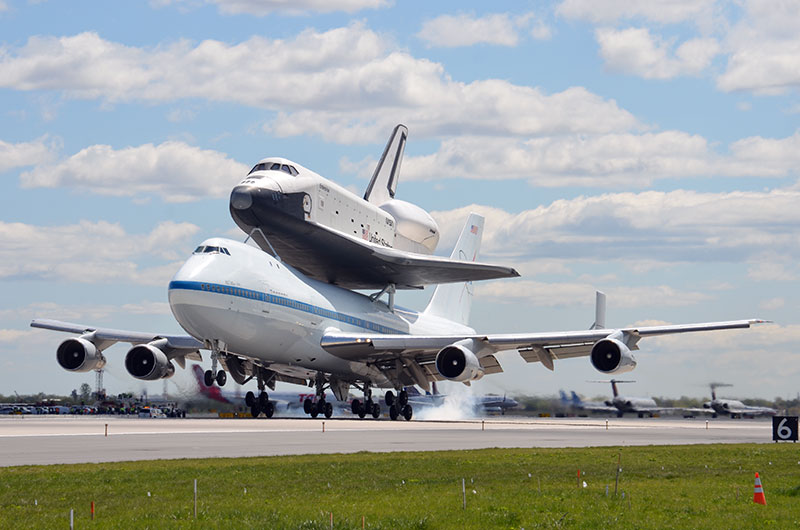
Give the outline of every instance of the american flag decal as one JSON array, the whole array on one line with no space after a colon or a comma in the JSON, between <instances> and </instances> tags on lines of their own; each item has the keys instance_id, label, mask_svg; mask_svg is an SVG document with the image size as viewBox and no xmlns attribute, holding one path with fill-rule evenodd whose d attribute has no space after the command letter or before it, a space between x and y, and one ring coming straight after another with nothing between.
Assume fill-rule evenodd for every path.
<instances>
[{"instance_id":1,"label":"american flag decal","mask_svg":"<svg viewBox=\"0 0 800 530\"><path fill-rule=\"evenodd\" d=\"M470 232L477 235L478 233L478 227L475 225L471 225Z\"/></svg>"}]
</instances>

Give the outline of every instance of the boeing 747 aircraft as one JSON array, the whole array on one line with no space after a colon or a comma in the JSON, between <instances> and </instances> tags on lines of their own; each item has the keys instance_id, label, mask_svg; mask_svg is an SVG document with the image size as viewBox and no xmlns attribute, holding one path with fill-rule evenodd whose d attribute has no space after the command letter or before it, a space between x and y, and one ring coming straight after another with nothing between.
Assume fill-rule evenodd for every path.
<instances>
[{"instance_id":1,"label":"boeing 747 aircraft","mask_svg":"<svg viewBox=\"0 0 800 530\"><path fill-rule=\"evenodd\" d=\"M603 320L588 330L497 334L479 333L467 325L472 299L471 282L437 285L426 308L421 313L385 302L382 293L368 296L306 276L300 270L253 246L224 238L211 238L200 244L169 283L168 296L171 311L188 336L128 331L42 319L33 320L31 326L76 334L60 343L56 351L57 362L66 370L84 373L106 365L105 349L119 341L133 344L125 356L125 368L134 377L145 381L172 377L176 366L185 367L186 359L200 360L200 350L210 350L211 368L205 379L223 386L229 372L239 385L255 378L260 392L251 409L254 417L270 408L266 388L274 389L276 380L312 386L317 399L306 399L303 407L309 414L331 416L334 407L324 397L327 388L341 401L345 401L351 385L363 391L363 400L354 400L353 409L378 417L381 407L372 398L372 387L389 388L384 397L391 418L411 419L413 412L403 387L415 384L428 391L432 381L447 380L468 383L502 371L494 353L515 349L527 362L539 362L552 371L555 360L589 356L593 367L607 375L630 371L637 365L632 352L642 338L669 334L750 327L756 320L619 328L606 328ZM477 259L484 221L478 214L470 214L451 255L451 261L463 263Z\"/></svg>"}]
</instances>

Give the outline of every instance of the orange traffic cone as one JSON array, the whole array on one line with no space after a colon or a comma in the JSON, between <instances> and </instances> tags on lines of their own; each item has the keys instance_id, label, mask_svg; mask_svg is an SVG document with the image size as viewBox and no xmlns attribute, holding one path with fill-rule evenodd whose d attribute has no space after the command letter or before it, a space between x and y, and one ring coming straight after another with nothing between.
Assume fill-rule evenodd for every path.
<instances>
[{"instance_id":1,"label":"orange traffic cone","mask_svg":"<svg viewBox=\"0 0 800 530\"><path fill-rule=\"evenodd\" d=\"M755 482L754 495L753 502L759 504L766 505L766 502L764 493L760 478L757 471L755 474Z\"/></svg>"}]
</instances>

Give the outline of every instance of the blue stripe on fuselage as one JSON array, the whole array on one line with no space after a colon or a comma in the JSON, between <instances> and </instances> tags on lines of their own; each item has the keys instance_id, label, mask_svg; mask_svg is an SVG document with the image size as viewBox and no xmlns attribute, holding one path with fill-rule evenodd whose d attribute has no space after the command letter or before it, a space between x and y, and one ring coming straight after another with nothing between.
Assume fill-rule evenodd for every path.
<instances>
[{"instance_id":1,"label":"blue stripe on fuselage","mask_svg":"<svg viewBox=\"0 0 800 530\"><path fill-rule=\"evenodd\" d=\"M352 325L372 332L388 334L408 334L405 332L370 321L288 298L254 290L207 282L183 281L174 280L169 283L169 290L178 289L200 291L221 294L260 301L271 304L291 308L296 310Z\"/></svg>"}]
</instances>

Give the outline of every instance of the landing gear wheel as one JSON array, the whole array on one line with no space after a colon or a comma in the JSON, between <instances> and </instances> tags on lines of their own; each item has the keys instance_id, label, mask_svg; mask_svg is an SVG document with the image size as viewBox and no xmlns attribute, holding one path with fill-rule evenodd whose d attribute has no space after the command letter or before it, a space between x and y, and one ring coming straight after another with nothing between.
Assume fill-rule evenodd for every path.
<instances>
[{"instance_id":1,"label":"landing gear wheel","mask_svg":"<svg viewBox=\"0 0 800 530\"><path fill-rule=\"evenodd\" d=\"M390 406L389 411L390 419L394 421L398 419L399 413L397 408L395 405L391 405L393 406Z\"/></svg>"},{"instance_id":2,"label":"landing gear wheel","mask_svg":"<svg viewBox=\"0 0 800 530\"><path fill-rule=\"evenodd\" d=\"M251 414L253 418L257 418L261 412L261 408L258 403L253 403L250 408Z\"/></svg>"},{"instance_id":3,"label":"landing gear wheel","mask_svg":"<svg viewBox=\"0 0 800 530\"><path fill-rule=\"evenodd\" d=\"M303 408L305 413L310 415L314 407L314 403L313 402L310 398L306 398L303 403Z\"/></svg>"},{"instance_id":4,"label":"landing gear wheel","mask_svg":"<svg viewBox=\"0 0 800 530\"><path fill-rule=\"evenodd\" d=\"M402 410L402 414L405 419L405 420L409 421L412 419L413 411L411 406L409 405L405 405Z\"/></svg>"},{"instance_id":5,"label":"landing gear wheel","mask_svg":"<svg viewBox=\"0 0 800 530\"><path fill-rule=\"evenodd\" d=\"M391 391L387 391L385 395L385 402L388 407L392 407L392 404L393 406L395 400L395 396L393 392Z\"/></svg>"},{"instance_id":6,"label":"landing gear wheel","mask_svg":"<svg viewBox=\"0 0 800 530\"><path fill-rule=\"evenodd\" d=\"M623 413L622 412L618 412L617 415L618 418L622 418L623 417Z\"/></svg>"},{"instance_id":7,"label":"landing gear wheel","mask_svg":"<svg viewBox=\"0 0 800 530\"><path fill-rule=\"evenodd\" d=\"M248 391L245 396L245 400L246 406L251 407L255 402L255 396L253 392L252 391Z\"/></svg>"},{"instance_id":8,"label":"landing gear wheel","mask_svg":"<svg viewBox=\"0 0 800 530\"><path fill-rule=\"evenodd\" d=\"M225 370L221 370L217 373L216 377L216 381L218 385L218 386L223 387L225 384L227 380L227 376Z\"/></svg>"},{"instance_id":9,"label":"landing gear wheel","mask_svg":"<svg viewBox=\"0 0 800 530\"><path fill-rule=\"evenodd\" d=\"M258 401L261 408L266 410L266 407L269 402L268 395L265 391L261 391L258 397Z\"/></svg>"},{"instance_id":10,"label":"landing gear wheel","mask_svg":"<svg viewBox=\"0 0 800 530\"><path fill-rule=\"evenodd\" d=\"M324 414L326 418L331 418L331 417L333 413L333 407L331 403L325 402L324 407Z\"/></svg>"},{"instance_id":11,"label":"landing gear wheel","mask_svg":"<svg viewBox=\"0 0 800 530\"><path fill-rule=\"evenodd\" d=\"M275 407L274 402L268 401L264 409L265 416L268 418L272 418L274 414L275 410Z\"/></svg>"},{"instance_id":12,"label":"landing gear wheel","mask_svg":"<svg viewBox=\"0 0 800 530\"><path fill-rule=\"evenodd\" d=\"M211 370L207 370L204 374L204 382L206 387L210 387L213 386L214 382L214 376Z\"/></svg>"},{"instance_id":13,"label":"landing gear wheel","mask_svg":"<svg viewBox=\"0 0 800 530\"><path fill-rule=\"evenodd\" d=\"M311 408L310 414L312 418L317 418L317 417L321 411L319 405L319 403L315 404L314 404L312 410Z\"/></svg>"},{"instance_id":14,"label":"landing gear wheel","mask_svg":"<svg viewBox=\"0 0 800 530\"><path fill-rule=\"evenodd\" d=\"M397 400L400 407L405 407L408 403L408 394L406 390L401 390L398 394L398 398Z\"/></svg>"},{"instance_id":15,"label":"landing gear wheel","mask_svg":"<svg viewBox=\"0 0 800 530\"><path fill-rule=\"evenodd\" d=\"M351 404L351 412L355 415L359 414L359 411L362 405L361 404L360 400L356 399L354 399Z\"/></svg>"},{"instance_id":16,"label":"landing gear wheel","mask_svg":"<svg viewBox=\"0 0 800 530\"><path fill-rule=\"evenodd\" d=\"M380 417L380 407L378 403L373 403L371 413L374 419L376 419Z\"/></svg>"}]
</instances>

